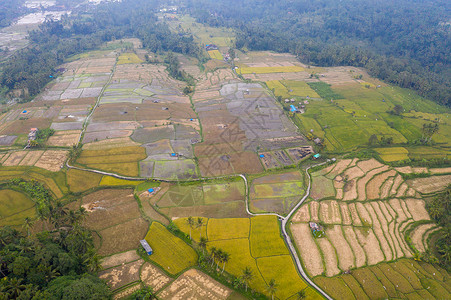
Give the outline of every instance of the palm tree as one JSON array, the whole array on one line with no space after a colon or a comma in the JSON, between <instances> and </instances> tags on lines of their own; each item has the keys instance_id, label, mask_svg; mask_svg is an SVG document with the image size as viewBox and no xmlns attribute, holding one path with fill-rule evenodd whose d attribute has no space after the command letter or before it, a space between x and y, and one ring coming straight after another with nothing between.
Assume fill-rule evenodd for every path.
<instances>
[{"instance_id":1,"label":"palm tree","mask_svg":"<svg viewBox=\"0 0 451 300\"><path fill-rule=\"evenodd\" d=\"M12 299L17 299L17 298L26 287L23 283L22 285L22 279L12 278L10 278L7 284L7 286L6 290L9 297L7 298Z\"/></svg>"},{"instance_id":2,"label":"palm tree","mask_svg":"<svg viewBox=\"0 0 451 300\"><path fill-rule=\"evenodd\" d=\"M215 259L216 257L217 269L219 269L219 263L222 262L223 254L224 252L220 249L219 248L216 252Z\"/></svg>"},{"instance_id":3,"label":"palm tree","mask_svg":"<svg viewBox=\"0 0 451 300\"><path fill-rule=\"evenodd\" d=\"M28 236L32 235L30 234L30 230L33 226L34 225L34 221L29 217L26 217L24 221L23 227L26 231L27 232L27 236Z\"/></svg>"},{"instance_id":4,"label":"palm tree","mask_svg":"<svg viewBox=\"0 0 451 300\"><path fill-rule=\"evenodd\" d=\"M215 261L215 260L217 253L218 249L215 247L211 247L210 251L211 253L212 262L211 267L212 267Z\"/></svg>"},{"instance_id":5,"label":"palm tree","mask_svg":"<svg viewBox=\"0 0 451 300\"><path fill-rule=\"evenodd\" d=\"M229 261L230 257L229 253L223 251L222 253L222 257L221 259L223 263L223 268L222 273L224 272L225 266L228 261Z\"/></svg>"},{"instance_id":6,"label":"palm tree","mask_svg":"<svg viewBox=\"0 0 451 300\"><path fill-rule=\"evenodd\" d=\"M190 228L190 240L192 240L191 233L192 229L194 225L194 220L191 216L187 218L187 222Z\"/></svg>"},{"instance_id":7,"label":"palm tree","mask_svg":"<svg viewBox=\"0 0 451 300\"><path fill-rule=\"evenodd\" d=\"M305 289L302 290L297 293L297 298L298 300L302 300L306 298L306 294Z\"/></svg>"},{"instance_id":8,"label":"palm tree","mask_svg":"<svg viewBox=\"0 0 451 300\"><path fill-rule=\"evenodd\" d=\"M202 250L203 255L204 253L205 248L206 250L207 243L207 239L205 237L201 237L198 246L199 244L199 246Z\"/></svg>"},{"instance_id":9,"label":"palm tree","mask_svg":"<svg viewBox=\"0 0 451 300\"><path fill-rule=\"evenodd\" d=\"M251 268L247 266L243 271L243 273L242 278L245 283L246 290L247 292L248 284L248 283L252 280L253 276Z\"/></svg>"},{"instance_id":10,"label":"palm tree","mask_svg":"<svg viewBox=\"0 0 451 300\"><path fill-rule=\"evenodd\" d=\"M275 281L274 279L271 279L268 284L267 288L267 292L271 295L272 300L274 299L274 295L277 290L277 286L278 286Z\"/></svg>"},{"instance_id":11,"label":"palm tree","mask_svg":"<svg viewBox=\"0 0 451 300\"><path fill-rule=\"evenodd\" d=\"M200 228L200 238L202 238L202 227L204 226L204 222L203 218L199 217L197 219L196 228Z\"/></svg>"}]
</instances>

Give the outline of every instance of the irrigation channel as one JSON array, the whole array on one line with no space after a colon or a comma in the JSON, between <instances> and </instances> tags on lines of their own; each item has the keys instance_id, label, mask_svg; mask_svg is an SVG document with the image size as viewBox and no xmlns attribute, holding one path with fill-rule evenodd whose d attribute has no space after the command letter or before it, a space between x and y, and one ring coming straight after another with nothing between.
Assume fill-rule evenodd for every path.
<instances>
[{"instance_id":1,"label":"irrigation channel","mask_svg":"<svg viewBox=\"0 0 451 300\"><path fill-rule=\"evenodd\" d=\"M281 222L283 237L295 262L298 272L305 281L313 287L327 299L329 300L333 300L330 296L319 287L308 277L303 268L298 255L291 239L287 232L286 228L289 220L291 217L310 195L311 183L311 177L308 171L310 168L323 165L331 161L329 158L328 160L322 163L311 166L305 169L308 179L308 186L305 194L302 198L285 217L275 213L258 213L260 214L252 213L249 209L249 186L247 178L244 174L213 177L206 177L188 180L191 181L200 181L214 179L218 179L231 178L239 176L244 180L245 186L245 205L247 213L252 216L267 215L274 215L278 217ZM91 172L99 174L111 176L116 178L134 181L141 181L146 179L144 178L123 176L118 174L107 172L91 169L87 169L69 165L69 159L66 163L67 168ZM170 183L177 183L181 181L171 180L152 178L153 180Z\"/></svg>"}]
</instances>

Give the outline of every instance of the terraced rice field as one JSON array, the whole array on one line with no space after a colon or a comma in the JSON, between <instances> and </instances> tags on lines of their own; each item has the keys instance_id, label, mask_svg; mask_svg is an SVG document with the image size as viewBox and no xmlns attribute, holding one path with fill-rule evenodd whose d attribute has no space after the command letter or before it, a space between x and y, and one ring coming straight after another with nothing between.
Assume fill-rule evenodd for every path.
<instances>
[{"instance_id":1,"label":"terraced rice field","mask_svg":"<svg viewBox=\"0 0 451 300\"><path fill-rule=\"evenodd\" d=\"M212 51L208 51L209 56L213 59L222 60L224 59L220 51L216 50L210 50Z\"/></svg>"},{"instance_id":2,"label":"terraced rice field","mask_svg":"<svg viewBox=\"0 0 451 300\"><path fill-rule=\"evenodd\" d=\"M355 159L339 161L313 174L312 198L316 199L304 204L293 217L291 231L306 270L315 281L334 297L341 299L365 297L376 299L387 297L399 297L400 293L417 293L424 288L418 280L418 287L404 291L396 285L388 296L388 287L382 288L383 282L388 282L380 272L373 273L381 264L413 256L414 250L424 252L428 249L427 238L438 227L431 220L425 208L425 203L420 194L437 191L450 181L446 176L435 176L404 181L398 171L408 172L401 168L393 169L385 166L373 159L360 161ZM314 238L308 222L319 222L325 226L325 237ZM315 189L315 183L334 188L336 192L329 192L330 200ZM411 241L410 246L406 239L408 235ZM319 189L323 194L325 189ZM392 264L399 264L402 260Z\"/></svg>"},{"instance_id":3,"label":"terraced rice field","mask_svg":"<svg viewBox=\"0 0 451 300\"><path fill-rule=\"evenodd\" d=\"M283 299L287 299L305 287L308 295L314 298L319 298L318 294L313 290L307 286L297 273L291 257L285 244L280 235L280 230L276 216L257 216L259 217L232 219L217 219L211 218L206 221L206 229L204 233L208 240L207 250L215 247L229 253L230 258L225 267L226 271L236 276L241 276L244 268L248 267L252 270L253 276L249 286L261 293L266 293L266 285L271 279L275 279L280 288L276 293L276 297ZM184 232L189 234L189 227L185 225L180 227ZM199 235L199 228L192 232L193 236ZM186 219L182 221L178 221L180 225L186 224Z\"/></svg>"}]
</instances>

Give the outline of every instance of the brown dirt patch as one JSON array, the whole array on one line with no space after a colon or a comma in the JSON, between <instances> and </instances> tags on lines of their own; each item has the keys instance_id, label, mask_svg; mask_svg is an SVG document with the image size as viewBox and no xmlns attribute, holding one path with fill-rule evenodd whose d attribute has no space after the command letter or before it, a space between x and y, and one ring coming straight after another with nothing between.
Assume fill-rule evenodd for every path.
<instances>
[{"instance_id":1,"label":"brown dirt patch","mask_svg":"<svg viewBox=\"0 0 451 300\"><path fill-rule=\"evenodd\" d=\"M359 161L357 164L358 167L365 173L369 172L371 170L382 167L383 165L373 158L372 159L364 161Z\"/></svg>"},{"instance_id":2,"label":"brown dirt patch","mask_svg":"<svg viewBox=\"0 0 451 300\"><path fill-rule=\"evenodd\" d=\"M337 201L322 201L320 204L320 219L326 224L341 224L341 218L340 209Z\"/></svg>"},{"instance_id":3,"label":"brown dirt patch","mask_svg":"<svg viewBox=\"0 0 451 300\"><path fill-rule=\"evenodd\" d=\"M149 225L145 220L141 218L136 218L138 219L131 220L124 223L113 226L103 230L98 233L102 236L101 246L98 251L99 255L103 256L115 253L138 248L139 244L139 240L143 239L148 231Z\"/></svg>"},{"instance_id":4,"label":"brown dirt patch","mask_svg":"<svg viewBox=\"0 0 451 300\"><path fill-rule=\"evenodd\" d=\"M356 267L361 267L365 265L366 263L366 255L363 249L360 245L358 241L355 233L353 227L349 226L343 226L343 231L345 235L346 240L349 242L350 247L351 247L355 257L355 263Z\"/></svg>"},{"instance_id":5,"label":"brown dirt patch","mask_svg":"<svg viewBox=\"0 0 451 300\"><path fill-rule=\"evenodd\" d=\"M409 186L405 183L402 183L398 190L396 194L396 197L400 197L404 196Z\"/></svg>"},{"instance_id":6,"label":"brown dirt patch","mask_svg":"<svg viewBox=\"0 0 451 300\"><path fill-rule=\"evenodd\" d=\"M419 192L423 194L426 194L436 192L442 190L448 185L451 183L451 175L444 175L442 176L434 176L423 178L418 178L410 180L407 181L408 184Z\"/></svg>"},{"instance_id":7,"label":"brown dirt patch","mask_svg":"<svg viewBox=\"0 0 451 300\"><path fill-rule=\"evenodd\" d=\"M113 290L114 290L131 283L139 280L139 269L144 262L141 258L140 260L119 266L119 267L114 268L101 272L99 275L100 278L106 280L108 286Z\"/></svg>"},{"instance_id":8,"label":"brown dirt patch","mask_svg":"<svg viewBox=\"0 0 451 300\"><path fill-rule=\"evenodd\" d=\"M386 171L390 167L386 166L382 166L382 167L375 169L374 168L366 174L363 178L359 179L357 183L358 199L362 201L366 199L366 186L367 182L377 174ZM375 163L379 164L376 160Z\"/></svg>"},{"instance_id":9,"label":"brown dirt patch","mask_svg":"<svg viewBox=\"0 0 451 300\"><path fill-rule=\"evenodd\" d=\"M325 275L329 277L335 276L336 275L340 273L340 271L338 267L338 263L337 258L334 247L332 245L327 238L318 238L317 242L321 251L323 255L323 258L326 270Z\"/></svg>"},{"instance_id":10,"label":"brown dirt patch","mask_svg":"<svg viewBox=\"0 0 451 300\"><path fill-rule=\"evenodd\" d=\"M343 189L336 189L336 199L342 199L343 197Z\"/></svg>"},{"instance_id":11,"label":"brown dirt patch","mask_svg":"<svg viewBox=\"0 0 451 300\"><path fill-rule=\"evenodd\" d=\"M228 288L213 279L207 275L195 269L191 269L182 274L182 275L163 291L159 293L158 298L161 299L211 299L215 300L226 299L231 295L232 291Z\"/></svg>"},{"instance_id":12,"label":"brown dirt patch","mask_svg":"<svg viewBox=\"0 0 451 300\"><path fill-rule=\"evenodd\" d=\"M55 172L59 171L66 160L68 152L68 151L51 150L47 150L40 158L36 164L34 166L39 167L50 171Z\"/></svg>"},{"instance_id":13,"label":"brown dirt patch","mask_svg":"<svg viewBox=\"0 0 451 300\"><path fill-rule=\"evenodd\" d=\"M405 202L410 213L411 214L414 221L426 220L430 220L430 217L425 207L425 203L423 200L411 199L406 199Z\"/></svg>"},{"instance_id":14,"label":"brown dirt patch","mask_svg":"<svg viewBox=\"0 0 451 300\"><path fill-rule=\"evenodd\" d=\"M367 183L366 187L367 199L372 200L380 198L380 188L383 184L388 178L397 175L396 171L392 170L391 170L375 176Z\"/></svg>"},{"instance_id":15,"label":"brown dirt patch","mask_svg":"<svg viewBox=\"0 0 451 300\"><path fill-rule=\"evenodd\" d=\"M33 166L39 159L44 152L43 150L39 150L35 151L29 151L25 157L22 160L19 165L24 166Z\"/></svg>"},{"instance_id":16,"label":"brown dirt patch","mask_svg":"<svg viewBox=\"0 0 451 300\"><path fill-rule=\"evenodd\" d=\"M155 266L147 262L143 265L143 266L141 270L141 279L144 284L151 287L154 292L158 292L161 288L171 281L173 279L164 274L165 273Z\"/></svg>"},{"instance_id":17,"label":"brown dirt patch","mask_svg":"<svg viewBox=\"0 0 451 300\"><path fill-rule=\"evenodd\" d=\"M337 253L339 266L341 270L348 270L351 268L355 267L354 260L355 258L351 248L346 240L343 235L342 226L338 225L333 226L333 227L326 229L326 234L332 244L336 250Z\"/></svg>"},{"instance_id":18,"label":"brown dirt patch","mask_svg":"<svg viewBox=\"0 0 451 300\"><path fill-rule=\"evenodd\" d=\"M299 172L297 171L293 171L295 172L289 172L280 174L264 176L258 178L253 181L253 184L267 184L283 182L294 181L301 181L303 178Z\"/></svg>"},{"instance_id":19,"label":"brown dirt patch","mask_svg":"<svg viewBox=\"0 0 451 300\"><path fill-rule=\"evenodd\" d=\"M357 179L354 179L347 181L343 189L343 194L344 192L343 199L344 201L353 200L357 198Z\"/></svg>"},{"instance_id":20,"label":"brown dirt patch","mask_svg":"<svg viewBox=\"0 0 451 300\"><path fill-rule=\"evenodd\" d=\"M140 259L140 257L135 250L131 250L123 253L120 253L107 257L103 259L101 264L103 269L109 269L109 268L117 266Z\"/></svg>"},{"instance_id":21,"label":"brown dirt patch","mask_svg":"<svg viewBox=\"0 0 451 300\"><path fill-rule=\"evenodd\" d=\"M307 222L310 220L309 205L307 204L303 204L295 214L292 219L293 222Z\"/></svg>"},{"instance_id":22,"label":"brown dirt patch","mask_svg":"<svg viewBox=\"0 0 451 300\"><path fill-rule=\"evenodd\" d=\"M7 159L3 162L3 166L17 166L24 158L27 155L28 151L15 151L17 152L12 152Z\"/></svg>"},{"instance_id":23,"label":"brown dirt patch","mask_svg":"<svg viewBox=\"0 0 451 300\"><path fill-rule=\"evenodd\" d=\"M135 284L135 285L120 291L120 292L113 295L113 299L115 300L124 299L129 296L133 294L135 292L141 289L141 284Z\"/></svg>"},{"instance_id":24,"label":"brown dirt patch","mask_svg":"<svg viewBox=\"0 0 451 300\"><path fill-rule=\"evenodd\" d=\"M395 170L401 173L408 174L412 173L413 171L411 166L406 166L402 167L396 167Z\"/></svg>"},{"instance_id":25,"label":"brown dirt patch","mask_svg":"<svg viewBox=\"0 0 451 300\"><path fill-rule=\"evenodd\" d=\"M374 212L373 218L377 216L380 227L380 228L384 237L388 243L389 247L389 249L391 255L389 259L386 255L386 258L388 260L396 259L396 252L393 240L394 235L390 234L387 218L390 216L386 216L382 210L379 205L379 202L373 201L375 202L368 203L365 205L371 205L372 208ZM373 225L373 230L378 226Z\"/></svg>"},{"instance_id":26,"label":"brown dirt patch","mask_svg":"<svg viewBox=\"0 0 451 300\"><path fill-rule=\"evenodd\" d=\"M292 224L290 227L295 242L300 253L300 256L306 269L310 276L316 276L321 274L324 270L322 261L319 250L313 238L309 225L305 223L301 223L297 224Z\"/></svg>"},{"instance_id":27,"label":"brown dirt patch","mask_svg":"<svg viewBox=\"0 0 451 300\"><path fill-rule=\"evenodd\" d=\"M204 205L185 207L179 207L161 208L162 213L163 213L171 218L182 217L197 216L211 218L219 218L248 217L246 210L244 201L234 201L221 204L216 204Z\"/></svg>"},{"instance_id":28,"label":"brown dirt patch","mask_svg":"<svg viewBox=\"0 0 451 300\"><path fill-rule=\"evenodd\" d=\"M29 118L31 119L21 120L16 120L9 123L1 132L2 135L27 134L29 133L31 127L32 128L37 128L42 129L50 127L51 123L50 119L38 118Z\"/></svg>"},{"instance_id":29,"label":"brown dirt patch","mask_svg":"<svg viewBox=\"0 0 451 300\"><path fill-rule=\"evenodd\" d=\"M83 145L83 150L107 150L120 147L125 147L140 146L140 144L133 141L132 141L130 137L125 137L123 138L119 138L104 140L96 142L88 143Z\"/></svg>"}]
</instances>

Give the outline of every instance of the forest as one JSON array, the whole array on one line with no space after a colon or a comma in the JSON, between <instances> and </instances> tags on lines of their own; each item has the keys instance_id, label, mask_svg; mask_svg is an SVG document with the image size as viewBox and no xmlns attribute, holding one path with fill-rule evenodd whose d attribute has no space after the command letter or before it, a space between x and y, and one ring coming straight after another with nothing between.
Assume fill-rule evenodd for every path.
<instances>
[{"instance_id":1,"label":"forest","mask_svg":"<svg viewBox=\"0 0 451 300\"><path fill-rule=\"evenodd\" d=\"M296 1L285 0L274 2L253 0L245 1L220 1L202 0L189 2L190 11L199 21L214 26L222 26L233 27L238 31L237 48L253 50L270 50L280 52L290 52L297 55L302 62L325 66L349 65L367 68L370 74L393 84L416 90L419 94L446 105L451 105L451 78L450 74L451 58L449 51L451 47L451 33L449 19L451 3L445 0L429 1L404 0L394 1L383 0L371 3L353 0L337 1L318 0L313 2L304 0Z\"/></svg>"},{"instance_id":2,"label":"forest","mask_svg":"<svg viewBox=\"0 0 451 300\"><path fill-rule=\"evenodd\" d=\"M175 34L171 32L165 23L160 23L154 13L157 3L153 1L144 2L137 0L129 0L118 3L106 3L98 5L92 12L76 14L64 17L61 21L49 21L40 25L39 29L30 33L30 46L17 52L5 62L0 74L0 85L8 90L17 89L27 89L29 97L25 101L30 100L34 95L38 94L45 85L52 80L57 71L57 66L63 63L65 59L73 55L97 48L105 42L126 37L137 37L141 39L144 47L153 52L171 51L196 56L200 54L200 49L193 41L192 36Z\"/></svg>"},{"instance_id":3,"label":"forest","mask_svg":"<svg viewBox=\"0 0 451 300\"><path fill-rule=\"evenodd\" d=\"M0 3L0 28L4 27L9 26L14 19L18 17L24 12L27 10L21 6L26 1L22 0L2 0Z\"/></svg>"}]
</instances>

